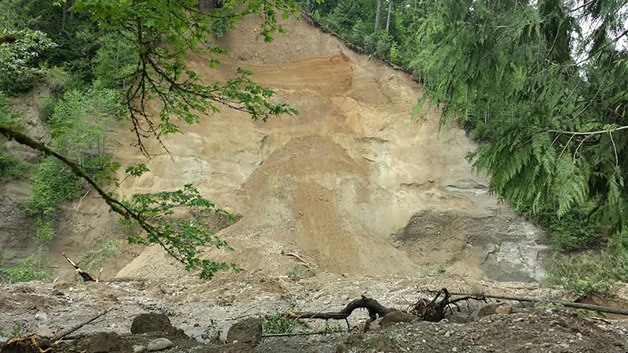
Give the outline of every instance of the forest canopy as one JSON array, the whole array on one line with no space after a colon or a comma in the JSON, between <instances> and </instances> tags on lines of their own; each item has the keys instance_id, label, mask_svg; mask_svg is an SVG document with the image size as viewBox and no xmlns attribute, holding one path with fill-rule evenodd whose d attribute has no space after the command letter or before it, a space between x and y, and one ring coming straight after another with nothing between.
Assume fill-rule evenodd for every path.
<instances>
[{"instance_id":1,"label":"forest canopy","mask_svg":"<svg viewBox=\"0 0 628 353\"><path fill-rule=\"evenodd\" d=\"M313 15L323 25L362 48L409 71L426 89L427 93L417 106L414 114L419 115L430 105L442 108L443 122L455 120L482 144L469 156L475 168L490 175L490 190L540 222L551 234L557 247L568 251L609 243L625 247L628 242L628 189L625 184L628 177L628 51L628 5L622 0L597 0L587 1L553 0L526 1L520 0L377 0L367 1L331 0L313 7Z\"/></svg>"}]
</instances>

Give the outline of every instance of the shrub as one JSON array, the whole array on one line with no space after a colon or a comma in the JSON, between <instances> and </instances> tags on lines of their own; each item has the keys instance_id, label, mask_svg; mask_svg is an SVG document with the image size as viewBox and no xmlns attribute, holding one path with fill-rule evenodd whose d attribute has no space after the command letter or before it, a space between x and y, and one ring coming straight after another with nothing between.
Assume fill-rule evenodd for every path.
<instances>
[{"instance_id":1,"label":"shrub","mask_svg":"<svg viewBox=\"0 0 628 353\"><path fill-rule=\"evenodd\" d=\"M265 316L262 325L264 334L265 333L279 334L286 333L290 333L294 332L297 326L297 321L293 319L286 317L286 315L281 312L277 312L277 313Z\"/></svg>"},{"instance_id":2,"label":"shrub","mask_svg":"<svg viewBox=\"0 0 628 353\"><path fill-rule=\"evenodd\" d=\"M17 157L9 153L7 153L2 143L0 143L0 182L1 182L9 178L15 178L20 177L24 175L28 172L28 165L24 161Z\"/></svg>"},{"instance_id":3,"label":"shrub","mask_svg":"<svg viewBox=\"0 0 628 353\"><path fill-rule=\"evenodd\" d=\"M0 45L0 89L10 94L16 94L27 91L33 87L42 76L45 71L41 66L40 57L40 53L49 49L53 48L57 45L51 41L46 34L40 31L24 30L14 31L10 33L5 29L2 35L17 38L12 42Z\"/></svg>"},{"instance_id":4,"label":"shrub","mask_svg":"<svg viewBox=\"0 0 628 353\"><path fill-rule=\"evenodd\" d=\"M42 249L40 248L36 253L25 258L17 260L16 261L14 253L5 252L0 258L0 281L7 283L25 282L35 280L47 281L51 279L53 274L51 266L45 257Z\"/></svg>"},{"instance_id":5,"label":"shrub","mask_svg":"<svg viewBox=\"0 0 628 353\"><path fill-rule=\"evenodd\" d=\"M590 251L584 253L567 255L563 254L557 254L553 257L552 262L547 271L546 283L550 284L557 284L562 285L567 289L579 296L590 294L594 294L607 295L611 294L613 284L618 281L628 282L628 249L611 249L598 253Z\"/></svg>"},{"instance_id":6,"label":"shrub","mask_svg":"<svg viewBox=\"0 0 628 353\"><path fill-rule=\"evenodd\" d=\"M63 164L57 160L51 157L46 157L38 166L31 180L32 186L32 196L30 201L26 205L26 209L29 213L37 218L37 231L35 239L40 242L49 242L54 237L54 226L52 221L56 208L56 204L61 201L75 199L80 193L80 186L79 179Z\"/></svg>"}]
</instances>

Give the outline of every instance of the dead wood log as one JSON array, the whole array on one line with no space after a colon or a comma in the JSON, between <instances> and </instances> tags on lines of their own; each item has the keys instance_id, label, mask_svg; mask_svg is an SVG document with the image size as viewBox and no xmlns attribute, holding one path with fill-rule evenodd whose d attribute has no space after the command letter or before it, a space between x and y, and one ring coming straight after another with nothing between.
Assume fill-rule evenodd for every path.
<instances>
[{"instance_id":1,"label":"dead wood log","mask_svg":"<svg viewBox=\"0 0 628 353\"><path fill-rule=\"evenodd\" d=\"M357 299L350 302L345 308L338 312L295 312L287 311L286 315L291 318L298 319L328 319L341 320L345 319L352 314L353 311L359 308L363 308L367 309L371 320L375 320L378 316L382 317L396 309L386 308L374 299L362 296L361 299Z\"/></svg>"},{"instance_id":2,"label":"dead wood log","mask_svg":"<svg viewBox=\"0 0 628 353\"><path fill-rule=\"evenodd\" d=\"M568 307L588 310L623 315L628 315L628 309L609 307L590 304L577 303L573 302L556 300L550 300L526 297L506 296L502 295L480 294L480 296L487 298L496 299L516 301L522 302L541 303L539 302L546 303ZM471 295L473 294L459 293L451 293L457 295Z\"/></svg>"},{"instance_id":3,"label":"dead wood log","mask_svg":"<svg viewBox=\"0 0 628 353\"><path fill-rule=\"evenodd\" d=\"M63 254L64 258L75 268L76 273L80 275L84 282L88 282L92 281L97 282L90 274L80 268L77 263L73 262L69 257L68 258L64 252Z\"/></svg>"},{"instance_id":4,"label":"dead wood log","mask_svg":"<svg viewBox=\"0 0 628 353\"><path fill-rule=\"evenodd\" d=\"M103 316L112 310L113 310L113 307L111 307L107 309L84 321L68 328L64 330L63 330L55 335L52 340L57 341L70 334L81 328L86 325Z\"/></svg>"},{"instance_id":5,"label":"dead wood log","mask_svg":"<svg viewBox=\"0 0 628 353\"><path fill-rule=\"evenodd\" d=\"M485 297L472 295L466 295L460 298L451 299L452 294L444 287L430 300L421 298L407 311L424 321L437 322L445 318L448 309L452 312L451 306L458 307L456 303L461 301L470 300L477 300L486 301ZM386 307L382 305L374 299L362 295L362 298L351 301L343 310L336 312L295 312L289 311L285 313L289 318L300 319L331 319L338 320L347 319L355 309L364 308L368 310L370 320L373 321L378 317L382 317L394 311L400 311L400 310Z\"/></svg>"},{"instance_id":6,"label":"dead wood log","mask_svg":"<svg viewBox=\"0 0 628 353\"><path fill-rule=\"evenodd\" d=\"M296 253L284 252L282 249L281 254L282 255L293 257L302 263L302 265L309 269L310 267L308 263L301 257L297 254Z\"/></svg>"}]
</instances>

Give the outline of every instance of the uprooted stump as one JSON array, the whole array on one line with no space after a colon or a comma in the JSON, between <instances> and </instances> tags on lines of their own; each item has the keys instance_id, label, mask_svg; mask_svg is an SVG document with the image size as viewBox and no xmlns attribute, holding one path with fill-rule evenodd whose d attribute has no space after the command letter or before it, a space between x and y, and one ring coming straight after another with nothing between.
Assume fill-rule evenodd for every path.
<instances>
[{"instance_id":1,"label":"uprooted stump","mask_svg":"<svg viewBox=\"0 0 628 353\"><path fill-rule=\"evenodd\" d=\"M453 313L452 305L459 309L456 303L461 301L470 300L474 300L487 301L482 295L474 296L465 296L460 298L452 299L448 289L444 288L436 293L435 297L431 300L420 298L407 312L416 316L422 321L438 322L445 318L447 310ZM290 311L286 312L287 316L294 319L323 319L346 320L352 313L356 309L362 308L367 309L370 321L374 321L378 318L400 310L392 308L388 308L380 304L377 300L363 296L361 298L351 301L343 310L336 312L294 312Z\"/></svg>"}]
</instances>

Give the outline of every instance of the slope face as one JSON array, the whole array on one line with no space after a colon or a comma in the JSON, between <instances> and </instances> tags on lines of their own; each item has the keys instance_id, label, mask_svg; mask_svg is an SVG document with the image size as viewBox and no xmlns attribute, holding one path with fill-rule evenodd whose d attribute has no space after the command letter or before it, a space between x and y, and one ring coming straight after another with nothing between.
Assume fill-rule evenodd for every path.
<instances>
[{"instance_id":1,"label":"slope face","mask_svg":"<svg viewBox=\"0 0 628 353\"><path fill-rule=\"evenodd\" d=\"M232 53L216 71L202 58L190 55L189 64L209 80L229 77L238 66L252 70L256 81L276 91L278 100L288 102L301 112L300 116L274 118L265 123L252 121L245 114L227 109L205 119L199 125L183 127L184 133L170 138L165 142L172 155L156 157L147 164L153 173L133 180L126 180L120 189L125 194L173 189L189 182L220 205L243 216L238 223L222 231L222 235L238 250L230 255L210 253L213 258L235 260L247 269L284 274L292 268L295 260L281 255L282 251L296 253L318 270L342 273L379 274L427 273L441 267L450 273L503 280L533 280L542 277L544 271L538 260L546 250L540 230L516 216L511 209L487 194L486 181L472 172L464 156L475 147L458 128L449 126L439 133L437 111L430 112L416 121L411 120L411 112L422 91L408 76L374 59L350 51L338 39L323 33L300 20L286 23L287 33L269 44L256 40L255 21L249 18L225 38L223 43ZM149 274L162 257L158 249L151 248L120 272L120 276ZM116 155L127 163L144 162L133 145L133 136L124 130L117 137Z\"/></svg>"}]
</instances>

